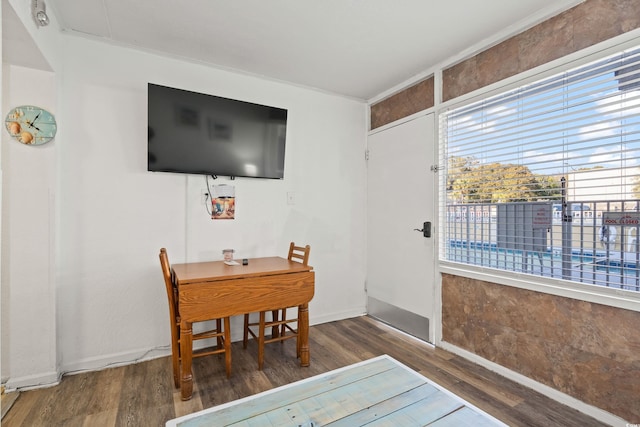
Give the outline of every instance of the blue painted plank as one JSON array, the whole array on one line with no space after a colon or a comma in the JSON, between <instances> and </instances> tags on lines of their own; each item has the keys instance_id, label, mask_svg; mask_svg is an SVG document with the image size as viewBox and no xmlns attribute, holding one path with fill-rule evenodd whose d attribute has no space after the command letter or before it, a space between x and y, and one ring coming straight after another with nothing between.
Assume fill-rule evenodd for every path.
<instances>
[{"instance_id":1,"label":"blue painted plank","mask_svg":"<svg viewBox=\"0 0 640 427\"><path fill-rule=\"evenodd\" d=\"M284 412L289 416L293 425L313 422L316 425L325 425L394 397L425 383L424 380L402 368L383 371L376 375L371 375L360 380L286 405L278 404L274 407L267 408L260 414L252 416L259 420L267 420L271 413ZM226 425L222 419L217 419L215 425Z\"/></svg>"},{"instance_id":2,"label":"blue painted plank","mask_svg":"<svg viewBox=\"0 0 640 427\"><path fill-rule=\"evenodd\" d=\"M353 413L330 424L333 427L348 427L365 425L383 419L391 414L398 414L417 402L422 402L425 406L434 410L433 420L438 418L443 414L450 412L461 406L460 402L443 393L439 390L426 382L424 384L411 390L401 393L355 413Z\"/></svg>"},{"instance_id":3,"label":"blue painted plank","mask_svg":"<svg viewBox=\"0 0 640 427\"><path fill-rule=\"evenodd\" d=\"M374 422L367 424L368 427L403 426L426 426L464 407L464 402L442 391L438 391L437 393L426 398L415 402L389 414Z\"/></svg>"},{"instance_id":4,"label":"blue painted plank","mask_svg":"<svg viewBox=\"0 0 640 427\"><path fill-rule=\"evenodd\" d=\"M473 427L494 427L502 424L483 414L479 413L468 407L464 407L454 412L430 425L434 427L462 427L466 426Z\"/></svg>"}]
</instances>

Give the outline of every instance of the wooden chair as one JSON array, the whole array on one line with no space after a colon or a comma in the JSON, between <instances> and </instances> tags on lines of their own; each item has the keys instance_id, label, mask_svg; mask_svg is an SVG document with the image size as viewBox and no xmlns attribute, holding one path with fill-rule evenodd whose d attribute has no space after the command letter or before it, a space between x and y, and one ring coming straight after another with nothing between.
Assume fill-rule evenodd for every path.
<instances>
[{"instance_id":1,"label":"wooden chair","mask_svg":"<svg viewBox=\"0 0 640 427\"><path fill-rule=\"evenodd\" d=\"M260 312L258 322L251 323L249 320L249 314L245 314L244 319L244 331L243 346L246 350L248 343L249 335L258 341L258 369L262 371L264 358L264 345L273 342L282 342L289 339L296 338L296 347L297 357L300 357L300 342L298 338L298 331L297 327L298 317L287 320L287 309L292 307L285 307L277 310L272 310L271 321L266 321L266 311ZM299 262L306 266L308 263L310 251L310 246L296 246L294 242L291 242L289 247L288 260ZM270 327L272 332L271 338L265 339L265 331ZM291 326L296 322L296 327ZM257 332L253 331L257 326Z\"/></svg>"},{"instance_id":2,"label":"wooden chair","mask_svg":"<svg viewBox=\"0 0 640 427\"><path fill-rule=\"evenodd\" d=\"M171 329L171 338L172 358L174 382L176 388L180 388L180 319L178 307L178 291L174 278L173 271L170 266L166 249L161 247L159 256L162 269L168 298ZM225 354L225 366L227 378L231 376L231 355L230 322L229 317L222 319L215 319L216 325L215 329L205 331L193 334L192 338L194 343L199 340L216 338L217 344L214 350L210 348L195 351L191 357L199 357L216 354ZM224 320L224 329L222 326Z\"/></svg>"}]
</instances>

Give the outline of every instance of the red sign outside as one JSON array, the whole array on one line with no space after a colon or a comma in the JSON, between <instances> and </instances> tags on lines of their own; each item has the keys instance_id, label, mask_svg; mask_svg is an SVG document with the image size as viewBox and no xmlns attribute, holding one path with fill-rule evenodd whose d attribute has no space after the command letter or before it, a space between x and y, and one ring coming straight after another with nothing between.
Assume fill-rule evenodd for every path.
<instances>
[{"instance_id":1,"label":"red sign outside","mask_svg":"<svg viewBox=\"0 0 640 427\"><path fill-rule=\"evenodd\" d=\"M621 226L636 226L640 225L640 212L603 212L602 221L602 225Z\"/></svg>"}]
</instances>

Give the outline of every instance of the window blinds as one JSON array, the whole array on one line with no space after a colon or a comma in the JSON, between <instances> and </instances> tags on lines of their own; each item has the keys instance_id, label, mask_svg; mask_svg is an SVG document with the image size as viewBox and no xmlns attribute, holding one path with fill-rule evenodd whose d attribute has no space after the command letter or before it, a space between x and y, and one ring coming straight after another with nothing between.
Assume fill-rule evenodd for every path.
<instances>
[{"instance_id":1,"label":"window blinds","mask_svg":"<svg viewBox=\"0 0 640 427\"><path fill-rule=\"evenodd\" d=\"M640 49L618 55L479 102L444 113L441 117L441 129L445 144L444 163L449 184L446 195L459 201L505 202L554 198L559 194L553 191L553 179L558 185L560 177L570 177L589 189L589 196L611 197L613 191L621 198L634 198L633 179L637 176L640 152ZM604 176L617 178L620 185L616 188L599 184Z\"/></svg>"}]
</instances>

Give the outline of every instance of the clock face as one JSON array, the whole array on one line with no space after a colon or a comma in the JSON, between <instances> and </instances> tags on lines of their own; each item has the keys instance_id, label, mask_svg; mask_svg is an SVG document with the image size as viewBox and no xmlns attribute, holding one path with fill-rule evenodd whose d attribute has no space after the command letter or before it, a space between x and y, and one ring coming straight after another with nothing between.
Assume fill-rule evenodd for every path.
<instances>
[{"instance_id":1,"label":"clock face","mask_svg":"<svg viewBox=\"0 0 640 427\"><path fill-rule=\"evenodd\" d=\"M43 144L53 139L57 131L57 127L55 119L53 115L47 111L35 106L21 106L12 109L8 114L5 120L5 126L10 135L19 142L29 145L38 145Z\"/></svg>"}]
</instances>

